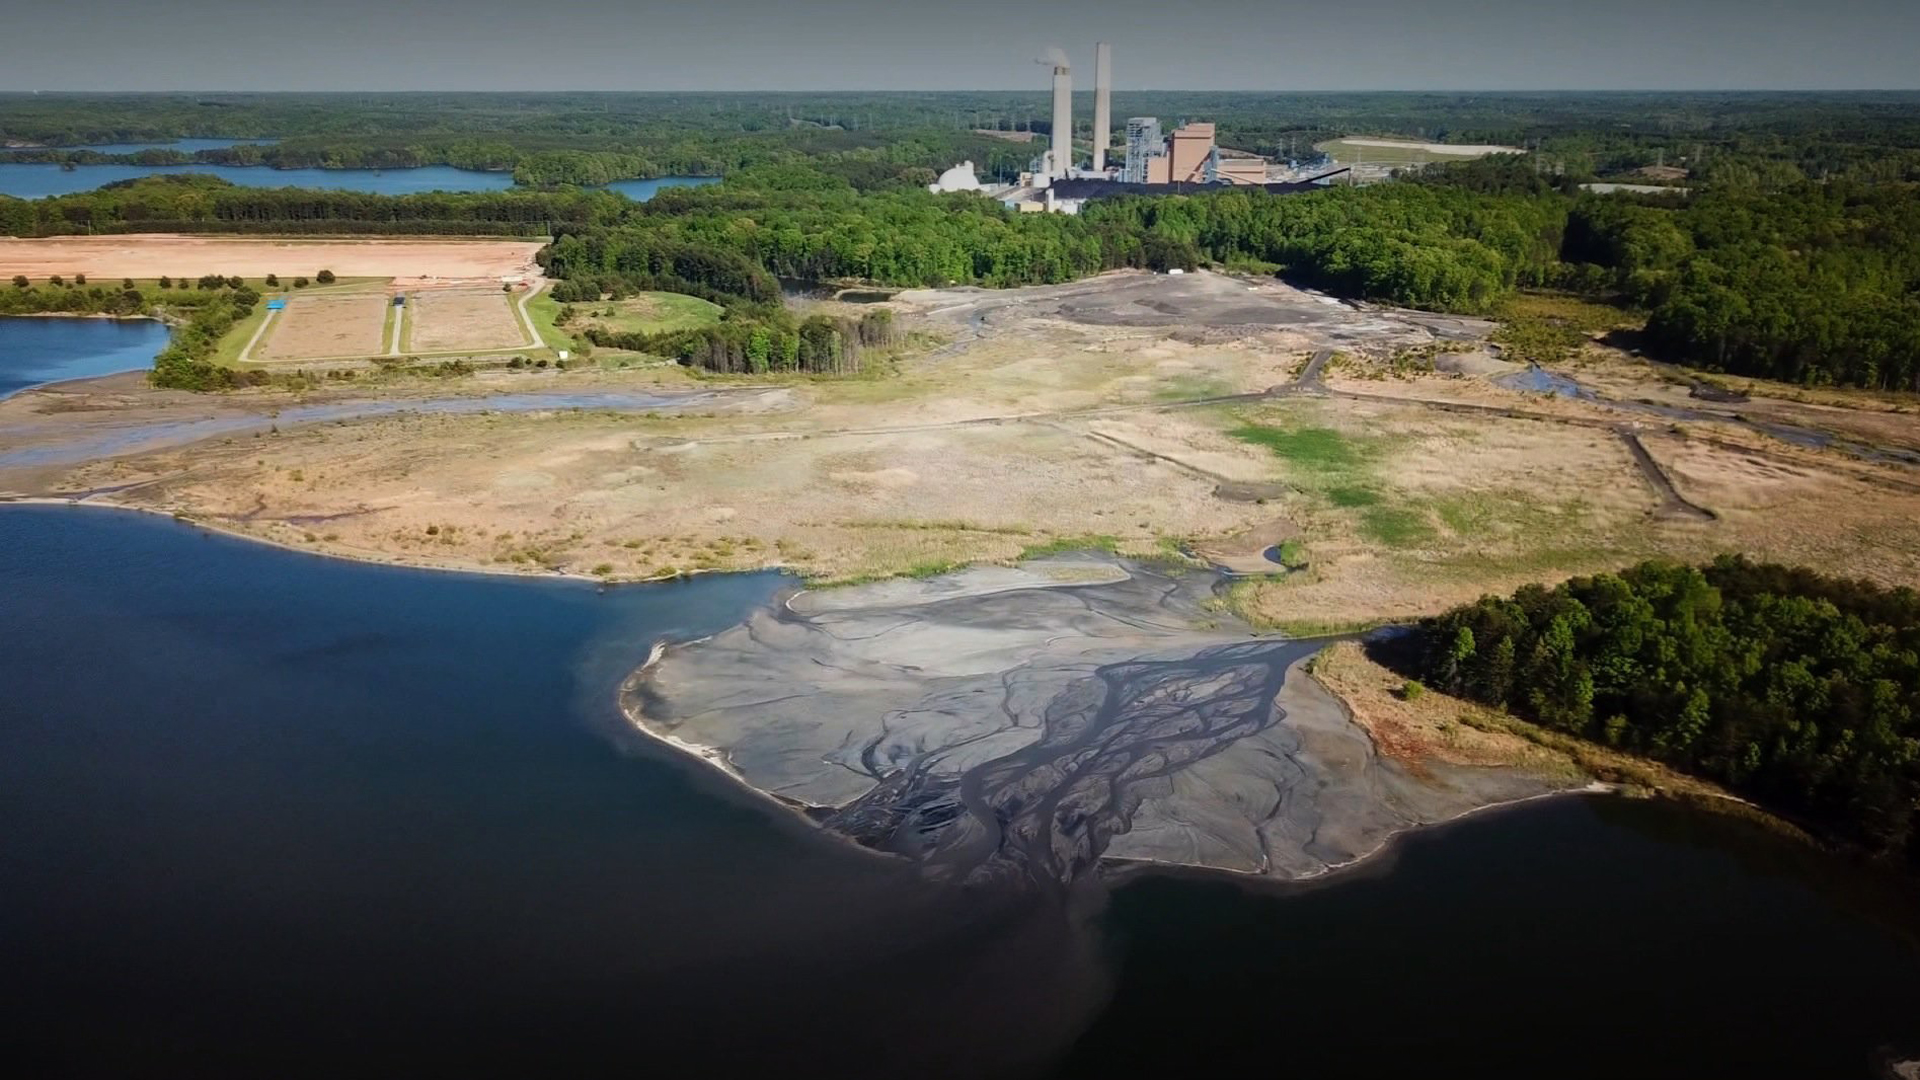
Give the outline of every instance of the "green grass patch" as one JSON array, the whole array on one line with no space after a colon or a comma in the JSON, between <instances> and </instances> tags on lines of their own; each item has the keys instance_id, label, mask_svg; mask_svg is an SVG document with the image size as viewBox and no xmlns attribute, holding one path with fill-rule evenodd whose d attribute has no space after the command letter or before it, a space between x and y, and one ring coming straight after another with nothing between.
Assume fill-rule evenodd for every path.
<instances>
[{"instance_id":1,"label":"green grass patch","mask_svg":"<svg viewBox=\"0 0 1920 1080\"><path fill-rule=\"evenodd\" d=\"M1024 560L1068 552L1097 550L1116 554L1120 545L1119 538L1108 535L1085 535L1057 538L1024 547L1018 558Z\"/></svg>"},{"instance_id":2,"label":"green grass patch","mask_svg":"<svg viewBox=\"0 0 1920 1080\"><path fill-rule=\"evenodd\" d=\"M1416 509L1408 507L1374 506L1365 510L1361 517L1361 533L1369 539L1389 547L1407 547L1431 541L1436 536L1435 531L1425 515Z\"/></svg>"},{"instance_id":3,"label":"green grass patch","mask_svg":"<svg viewBox=\"0 0 1920 1080\"><path fill-rule=\"evenodd\" d=\"M1313 472L1324 473L1357 469L1365 463L1367 456L1363 448L1353 439L1334 429L1322 427L1304 427L1291 430L1267 425L1248 424L1230 430L1227 434L1240 440L1267 448L1287 461L1291 467Z\"/></svg>"},{"instance_id":4,"label":"green grass patch","mask_svg":"<svg viewBox=\"0 0 1920 1080\"><path fill-rule=\"evenodd\" d=\"M1277 555L1281 565L1291 570L1304 568L1308 563L1306 549L1304 543L1296 538L1282 542L1278 547Z\"/></svg>"},{"instance_id":5,"label":"green grass patch","mask_svg":"<svg viewBox=\"0 0 1920 1080\"><path fill-rule=\"evenodd\" d=\"M575 337L592 327L614 332L651 334L696 328L719 322L723 312L719 306L701 298L666 292L646 292L627 299L563 304L553 299L548 291L544 290L527 302L527 312L537 336L547 348L580 352L585 337ZM560 321L569 309L572 313L563 326Z\"/></svg>"},{"instance_id":6,"label":"green grass patch","mask_svg":"<svg viewBox=\"0 0 1920 1080\"><path fill-rule=\"evenodd\" d=\"M869 571L838 578L810 579L807 583L810 588L836 588L856 586L900 578L924 579L959 571L971 566L970 562L945 559L928 559L913 563L895 571Z\"/></svg>"},{"instance_id":7,"label":"green grass patch","mask_svg":"<svg viewBox=\"0 0 1920 1080\"><path fill-rule=\"evenodd\" d=\"M550 349L576 351L580 347L571 334L558 328L555 323L563 306L551 298L549 291L543 290L528 301L526 307L539 340Z\"/></svg>"},{"instance_id":8,"label":"green grass patch","mask_svg":"<svg viewBox=\"0 0 1920 1080\"><path fill-rule=\"evenodd\" d=\"M1376 506L1383 499L1379 492L1371 488L1357 485L1338 485L1325 489L1324 494L1333 506L1349 509Z\"/></svg>"}]
</instances>

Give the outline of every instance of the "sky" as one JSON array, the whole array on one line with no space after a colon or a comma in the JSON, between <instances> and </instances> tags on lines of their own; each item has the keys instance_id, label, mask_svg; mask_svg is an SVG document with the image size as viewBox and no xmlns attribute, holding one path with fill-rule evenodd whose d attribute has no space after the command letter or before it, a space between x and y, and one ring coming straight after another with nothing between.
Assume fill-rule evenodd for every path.
<instances>
[{"instance_id":1,"label":"sky","mask_svg":"<svg viewBox=\"0 0 1920 1080\"><path fill-rule=\"evenodd\" d=\"M673 5L652 0L179 0L145 7L122 0L0 1L0 90L629 90L1034 89L1045 79L1031 61L1049 45L1063 46L1089 83L1095 40L1113 43L1116 89L1326 90L1383 89L1920 89L1920 0L1122 0L688 0Z\"/></svg>"}]
</instances>

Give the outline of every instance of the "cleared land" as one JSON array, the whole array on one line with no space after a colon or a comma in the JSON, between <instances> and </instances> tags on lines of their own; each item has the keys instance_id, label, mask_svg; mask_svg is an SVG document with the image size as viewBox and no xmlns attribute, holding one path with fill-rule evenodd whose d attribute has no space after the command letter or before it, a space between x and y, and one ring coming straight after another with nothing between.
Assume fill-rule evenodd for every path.
<instances>
[{"instance_id":1,"label":"cleared land","mask_svg":"<svg viewBox=\"0 0 1920 1080\"><path fill-rule=\"evenodd\" d=\"M391 278L417 280L494 278L530 278L539 276L533 257L542 245L537 241L489 240L306 240L142 234L24 239L0 238L0 273L41 279L50 275L84 273L97 278L148 278L215 273L252 278L272 273L290 281L293 276L311 276L326 268L341 276Z\"/></svg>"},{"instance_id":2,"label":"cleared land","mask_svg":"<svg viewBox=\"0 0 1920 1080\"><path fill-rule=\"evenodd\" d=\"M363 292L331 295L302 295L289 298L286 309L271 316L262 341L252 350L251 360L278 361L347 356L369 357L384 354L387 346L383 336L390 301L384 292Z\"/></svg>"},{"instance_id":3,"label":"cleared land","mask_svg":"<svg viewBox=\"0 0 1920 1080\"><path fill-rule=\"evenodd\" d=\"M1505 153L1525 153L1521 148L1497 145L1468 145L1435 143L1363 137L1350 137L1317 144L1315 148L1329 155L1338 163L1349 164L1362 161L1373 164L1425 164L1437 161L1458 161Z\"/></svg>"},{"instance_id":4,"label":"cleared land","mask_svg":"<svg viewBox=\"0 0 1920 1080\"><path fill-rule=\"evenodd\" d=\"M428 353L470 350L484 351L525 347L529 344L526 333L511 306L518 298L496 290L424 290L410 294L409 303L407 351Z\"/></svg>"},{"instance_id":5,"label":"cleared land","mask_svg":"<svg viewBox=\"0 0 1920 1080\"><path fill-rule=\"evenodd\" d=\"M1876 449L1911 441L1911 415L1898 400L1769 396L1729 405L1691 399L1686 378L1595 345L1564 368L1598 396L1581 400L1503 389L1485 376L1395 369L1407 349L1489 353L1487 322L1340 304L1268 280L1121 273L1071 285L995 292L967 289L908 291L890 302L912 328L950 339L879 376L841 381L796 380L782 393L648 414L597 409L484 415L409 414L279 428L278 434L134 453L81 466L8 469L0 452L0 493L118 489L105 499L171 512L296 546L401 562L634 579L694 570L783 565L831 579L932 571L972 560L1014 560L1029 550L1091 545L1149 556L1188 550L1247 574L1223 601L1250 621L1304 632L1406 618L1528 582L1611 568L1656 554L1695 558L1731 550L1842 569L1889 584L1920 584L1920 468L1777 437L1759 425L1815 425ZM78 431L172 415L147 394L25 393L0 406L0 434L25 452ZM669 369L645 373L499 372L443 384L442 394L657 388L668 394L712 394L715 383ZM288 404L284 394L219 399L265 418ZM1286 574L1265 552L1285 541L1302 569ZM1682 514L1655 477L1714 517ZM1317 349L1336 354L1310 379L1304 369ZM1637 434L1655 471L1632 455L1625 434Z\"/></svg>"}]
</instances>

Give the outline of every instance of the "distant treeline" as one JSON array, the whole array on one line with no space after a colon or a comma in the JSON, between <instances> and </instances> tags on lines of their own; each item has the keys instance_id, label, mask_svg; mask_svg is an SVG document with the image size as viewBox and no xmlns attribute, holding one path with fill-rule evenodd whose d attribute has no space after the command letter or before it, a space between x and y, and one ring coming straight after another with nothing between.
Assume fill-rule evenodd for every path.
<instances>
[{"instance_id":1,"label":"distant treeline","mask_svg":"<svg viewBox=\"0 0 1920 1080\"><path fill-rule=\"evenodd\" d=\"M1703 568L1649 562L1617 574L1575 579L1553 589L1529 585L1508 598L1488 597L1422 623L1422 679L1435 687L1704 776L1788 814L1810 820L1869 849L1920 863L1920 600L1911 589L1887 590L1806 570L1724 557Z\"/></svg>"},{"instance_id":2,"label":"distant treeline","mask_svg":"<svg viewBox=\"0 0 1920 1080\"><path fill-rule=\"evenodd\" d=\"M0 198L0 234L24 236L174 231L252 233L323 232L477 235L546 235L554 223L614 222L631 202L613 193L570 189L392 195L293 188L266 189L237 186L217 177L184 174L148 177L108 185L96 190L34 200Z\"/></svg>"},{"instance_id":3,"label":"distant treeline","mask_svg":"<svg viewBox=\"0 0 1920 1080\"><path fill-rule=\"evenodd\" d=\"M0 137L53 147L211 136L278 138L275 146L214 151L199 160L325 167L396 167L430 164L513 171L554 183L578 164L552 168L529 159L550 150L631 157L614 178L685 173L719 175L756 165L919 141L948 141L935 168L969 156L995 177L1032 156L1033 148L1007 143L952 154L971 128L1046 132L1050 113L1047 87L1037 78L1030 89L1014 92L207 94L0 94ZM1450 92L1271 93L1123 90L1114 94L1114 116L1202 117L1217 123L1223 145L1280 156L1311 157L1313 143L1343 135L1382 135L1445 142L1525 146L1570 175L1611 175L1658 162L1690 168L1698 181L1772 188L1805 180L1920 178L1920 94L1899 91L1850 93ZM1091 117L1090 94L1081 92L1074 115ZM28 150L40 160L61 160L70 151Z\"/></svg>"}]
</instances>

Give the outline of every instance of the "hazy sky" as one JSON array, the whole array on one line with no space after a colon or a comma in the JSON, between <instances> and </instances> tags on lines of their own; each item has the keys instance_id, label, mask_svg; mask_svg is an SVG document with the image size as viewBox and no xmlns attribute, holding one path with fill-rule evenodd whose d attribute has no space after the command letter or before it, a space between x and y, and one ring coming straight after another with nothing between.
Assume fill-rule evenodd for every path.
<instances>
[{"instance_id":1,"label":"hazy sky","mask_svg":"<svg viewBox=\"0 0 1920 1080\"><path fill-rule=\"evenodd\" d=\"M685 0L459 0L177 0L150 6L119 0L0 0L0 89L742 89L1034 89L1044 82L1031 60L1049 43L1063 46L1089 83L1094 40L1112 41L1119 89L1920 88L1920 0L1097 0L812 0Z\"/></svg>"}]
</instances>

